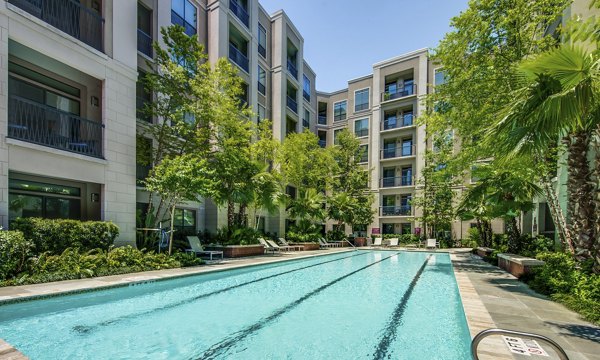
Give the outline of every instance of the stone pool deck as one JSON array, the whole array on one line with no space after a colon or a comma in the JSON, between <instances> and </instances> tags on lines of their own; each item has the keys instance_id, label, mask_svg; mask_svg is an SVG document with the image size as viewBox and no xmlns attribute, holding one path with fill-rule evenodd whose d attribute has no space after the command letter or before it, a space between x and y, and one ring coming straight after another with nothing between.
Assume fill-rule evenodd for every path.
<instances>
[{"instance_id":1,"label":"stone pool deck","mask_svg":"<svg viewBox=\"0 0 600 360\"><path fill-rule=\"evenodd\" d=\"M470 332L472 337L481 331L490 328L499 328L536 333L547 336L560 344L567 352L571 360L600 360L600 329L584 321L575 313L556 303L532 291L528 287L506 272L485 262L465 249L436 250L450 253ZM73 293L128 285L134 283L233 269L248 266L258 265L344 252L353 250L348 248L286 253L279 255L269 255L227 260L193 268L163 270L60 282L0 288L0 304L68 293ZM513 359L511 355L506 355L506 346L497 339L487 342L484 351L480 352L481 359ZM0 339L0 360L18 360L27 358ZM412 248L407 251L420 251Z\"/></svg>"}]
</instances>

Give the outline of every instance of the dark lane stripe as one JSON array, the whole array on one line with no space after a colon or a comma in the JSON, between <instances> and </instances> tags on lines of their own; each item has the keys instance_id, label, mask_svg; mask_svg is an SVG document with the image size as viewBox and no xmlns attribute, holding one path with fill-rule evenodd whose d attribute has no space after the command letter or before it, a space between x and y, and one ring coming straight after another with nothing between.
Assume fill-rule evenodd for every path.
<instances>
[{"instance_id":1,"label":"dark lane stripe","mask_svg":"<svg viewBox=\"0 0 600 360\"><path fill-rule=\"evenodd\" d=\"M98 327L111 325L117 323L130 319L161 311L170 309L188 304L201 299L216 295L238 288L263 281L285 275L291 273L307 269L325 264L342 260L358 256L366 255L369 252L364 252L364 253L352 255L321 262L314 264L286 271L249 281L211 292L203 294L158 308L135 313L104 321L94 325L78 325L73 327L73 330L80 333L89 333Z\"/></svg>"},{"instance_id":2,"label":"dark lane stripe","mask_svg":"<svg viewBox=\"0 0 600 360\"><path fill-rule=\"evenodd\" d=\"M390 346L396 338L398 327L402 322L403 315L406 309L407 303L411 296L414 289L426 266L432 255L429 255L421 266L412 280L407 290L396 307L383 333L383 336L380 341L373 356L373 359L385 359L387 355Z\"/></svg>"},{"instance_id":3,"label":"dark lane stripe","mask_svg":"<svg viewBox=\"0 0 600 360\"><path fill-rule=\"evenodd\" d=\"M326 284L321 286L289 304L275 311L267 317L237 332L230 335L221 341L215 344L203 352L200 356L194 359L203 360L214 359L219 356L224 354L245 338L255 332L263 328L270 323L299 305L308 299L335 284L353 275L399 254L400 253L396 253L390 256L389 256L353 271L343 276L337 278Z\"/></svg>"}]
</instances>

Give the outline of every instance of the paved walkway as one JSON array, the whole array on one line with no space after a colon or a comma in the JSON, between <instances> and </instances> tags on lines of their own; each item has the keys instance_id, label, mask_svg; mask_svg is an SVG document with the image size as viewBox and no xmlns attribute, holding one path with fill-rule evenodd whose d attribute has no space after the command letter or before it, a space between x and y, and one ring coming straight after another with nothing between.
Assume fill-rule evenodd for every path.
<instances>
[{"instance_id":1,"label":"paved walkway","mask_svg":"<svg viewBox=\"0 0 600 360\"><path fill-rule=\"evenodd\" d=\"M537 294L513 276L502 270L483 261L479 257L466 253L455 252L452 257L455 270L472 335L493 324L499 328L536 333L549 337L559 343L565 350L571 360L600 360L600 328L584 321L575 313L541 295ZM464 282L470 282L474 291L463 293ZM494 344L489 354L493 354L496 349ZM492 358L504 358L497 353Z\"/></svg>"}]
</instances>

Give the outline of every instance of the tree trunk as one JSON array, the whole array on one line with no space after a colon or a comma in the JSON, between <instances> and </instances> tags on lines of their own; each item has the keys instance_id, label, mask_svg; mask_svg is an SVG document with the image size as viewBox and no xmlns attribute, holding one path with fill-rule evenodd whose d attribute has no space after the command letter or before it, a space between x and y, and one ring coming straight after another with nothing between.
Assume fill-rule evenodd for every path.
<instances>
[{"instance_id":1,"label":"tree trunk","mask_svg":"<svg viewBox=\"0 0 600 360\"><path fill-rule=\"evenodd\" d=\"M485 244L483 245L486 247L490 247L492 246L493 238L492 230L490 221L488 220L483 220L482 224L484 233L485 234L484 239Z\"/></svg>"},{"instance_id":2,"label":"tree trunk","mask_svg":"<svg viewBox=\"0 0 600 360\"><path fill-rule=\"evenodd\" d=\"M232 200L228 200L227 205L227 219L229 231L231 231L231 230L235 223L235 204Z\"/></svg>"},{"instance_id":3,"label":"tree trunk","mask_svg":"<svg viewBox=\"0 0 600 360\"><path fill-rule=\"evenodd\" d=\"M511 217L508 221L508 253L518 254L521 250L520 237L520 230L519 230L516 217Z\"/></svg>"},{"instance_id":4,"label":"tree trunk","mask_svg":"<svg viewBox=\"0 0 600 360\"><path fill-rule=\"evenodd\" d=\"M595 191L595 187L592 181L592 174L587 156L591 139L589 131L580 131L567 137L568 151L568 158L567 162L568 170L567 192L568 200L568 212L570 220L570 230L574 237L575 243L575 257L581 261L591 258L594 249L596 220L595 205L593 195Z\"/></svg>"},{"instance_id":5,"label":"tree trunk","mask_svg":"<svg viewBox=\"0 0 600 360\"><path fill-rule=\"evenodd\" d=\"M246 226L247 224L247 222L245 221L247 206L247 204L243 203L241 203L239 207L239 216L238 214L239 221L239 225L242 226Z\"/></svg>"},{"instance_id":6,"label":"tree trunk","mask_svg":"<svg viewBox=\"0 0 600 360\"><path fill-rule=\"evenodd\" d=\"M567 227L566 220L559 203L550 178L548 176L544 176L542 180L542 185L552 219L555 225L559 238L564 249L568 251L569 253L574 254L574 249L572 237Z\"/></svg>"},{"instance_id":7,"label":"tree trunk","mask_svg":"<svg viewBox=\"0 0 600 360\"><path fill-rule=\"evenodd\" d=\"M168 252L170 256L172 253L172 248L174 233L174 223L175 211L176 207L175 203L174 203L171 208L170 230L169 241L169 245Z\"/></svg>"},{"instance_id":8,"label":"tree trunk","mask_svg":"<svg viewBox=\"0 0 600 360\"><path fill-rule=\"evenodd\" d=\"M477 218L476 219L476 226L479 233L479 241L478 245L485 246L485 244L484 233L481 219Z\"/></svg>"},{"instance_id":9,"label":"tree trunk","mask_svg":"<svg viewBox=\"0 0 600 360\"><path fill-rule=\"evenodd\" d=\"M600 275L600 123L596 128L594 132L594 145L593 150L595 153L594 176L595 178L595 187L594 198L596 207L595 232L595 241L593 253L594 261L594 272Z\"/></svg>"}]
</instances>

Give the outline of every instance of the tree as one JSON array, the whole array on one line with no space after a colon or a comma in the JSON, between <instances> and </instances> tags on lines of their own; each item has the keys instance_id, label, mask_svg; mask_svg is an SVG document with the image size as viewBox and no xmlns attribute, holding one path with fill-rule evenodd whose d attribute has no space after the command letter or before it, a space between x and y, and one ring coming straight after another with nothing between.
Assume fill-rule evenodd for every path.
<instances>
[{"instance_id":1,"label":"tree","mask_svg":"<svg viewBox=\"0 0 600 360\"><path fill-rule=\"evenodd\" d=\"M212 174L208 168L206 160L188 154L164 158L157 166L153 168L150 175L145 181L145 185L148 191L154 192L160 195L170 206L170 227L169 256L172 252L172 247L174 231L174 221L176 205L182 201L197 201L199 196L210 196L211 180Z\"/></svg>"},{"instance_id":2,"label":"tree","mask_svg":"<svg viewBox=\"0 0 600 360\"><path fill-rule=\"evenodd\" d=\"M420 219L424 227L424 234L430 237L433 237L440 232L451 231L451 227L454 216L453 200L455 196L454 189L458 184L458 180L455 174L453 174L454 169L448 166L453 154L454 143L452 132L446 131L432 135L433 150L427 150L425 156L425 165L422 170L418 183L418 190L416 195L412 202L413 206L422 210L422 215Z\"/></svg>"},{"instance_id":3,"label":"tree","mask_svg":"<svg viewBox=\"0 0 600 360\"><path fill-rule=\"evenodd\" d=\"M363 156L364 150L360 147L360 142L352 133L347 130L343 130L337 136L338 144L327 149L331 153L335 166L333 174L332 189L332 195L328 197L328 214L331 219L337 221L340 227L345 224L353 225L366 225L372 223L374 216L372 205L374 198L373 194L368 191L368 186L370 170L365 168L360 164L360 160Z\"/></svg>"}]
</instances>

